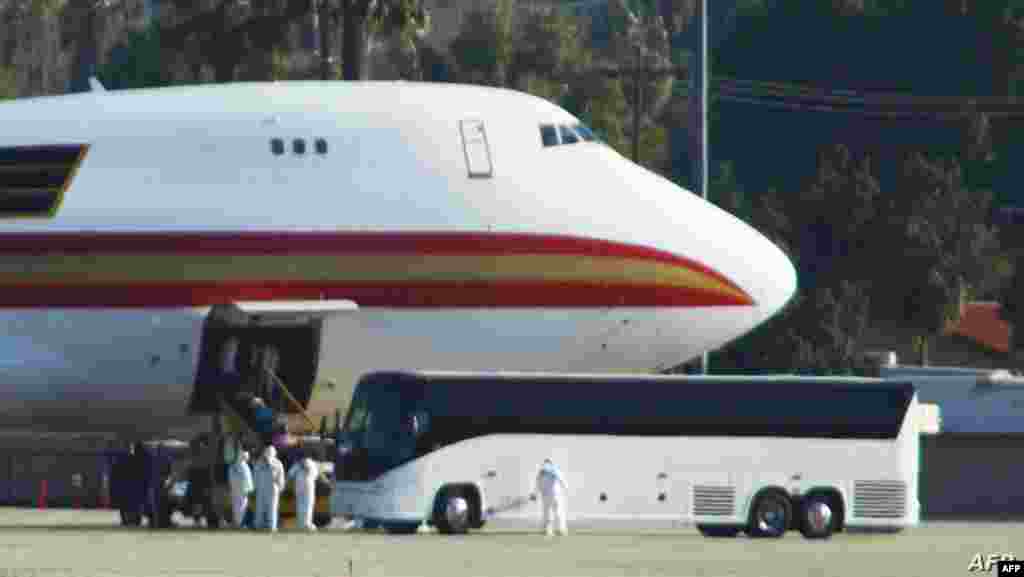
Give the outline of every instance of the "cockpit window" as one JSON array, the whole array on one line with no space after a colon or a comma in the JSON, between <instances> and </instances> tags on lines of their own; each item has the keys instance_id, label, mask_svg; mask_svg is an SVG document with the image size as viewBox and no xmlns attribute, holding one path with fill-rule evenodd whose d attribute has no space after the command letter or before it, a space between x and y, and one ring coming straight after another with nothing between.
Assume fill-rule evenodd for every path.
<instances>
[{"instance_id":1,"label":"cockpit window","mask_svg":"<svg viewBox=\"0 0 1024 577\"><path fill-rule=\"evenodd\" d=\"M580 140L579 136L576 135L569 126L565 125L560 125L559 130L563 144L569 144L578 143Z\"/></svg>"},{"instance_id":2,"label":"cockpit window","mask_svg":"<svg viewBox=\"0 0 1024 577\"><path fill-rule=\"evenodd\" d=\"M573 127L573 129L584 141L588 142L592 142L597 140L597 138L593 132L586 126L582 124L578 124Z\"/></svg>"},{"instance_id":3,"label":"cockpit window","mask_svg":"<svg viewBox=\"0 0 1024 577\"><path fill-rule=\"evenodd\" d=\"M545 124L540 126L541 137L543 146L548 147L557 146L559 143L558 135L554 126L555 125Z\"/></svg>"},{"instance_id":4,"label":"cockpit window","mask_svg":"<svg viewBox=\"0 0 1024 577\"><path fill-rule=\"evenodd\" d=\"M572 125L558 125L544 124L540 125L542 142L545 147L550 147L562 145L573 144L581 142L602 142L592 129L581 123Z\"/></svg>"}]
</instances>

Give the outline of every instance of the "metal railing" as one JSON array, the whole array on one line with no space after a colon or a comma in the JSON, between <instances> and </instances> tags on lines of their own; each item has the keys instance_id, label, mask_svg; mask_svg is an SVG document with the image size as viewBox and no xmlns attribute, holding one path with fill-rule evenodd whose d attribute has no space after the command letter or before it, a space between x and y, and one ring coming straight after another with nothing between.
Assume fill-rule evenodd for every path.
<instances>
[{"instance_id":1,"label":"metal railing","mask_svg":"<svg viewBox=\"0 0 1024 577\"><path fill-rule=\"evenodd\" d=\"M267 375L271 377L275 384L282 392L287 400L304 420L312 431L316 431L316 425L312 419L308 414L302 404L298 402L285 385L282 379L273 371L269 369L264 369Z\"/></svg>"}]
</instances>

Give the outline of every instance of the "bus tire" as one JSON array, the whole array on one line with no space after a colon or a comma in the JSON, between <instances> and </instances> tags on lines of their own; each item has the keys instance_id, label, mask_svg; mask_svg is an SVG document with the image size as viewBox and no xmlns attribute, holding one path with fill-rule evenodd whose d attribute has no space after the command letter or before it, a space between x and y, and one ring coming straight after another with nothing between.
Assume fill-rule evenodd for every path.
<instances>
[{"instance_id":1,"label":"bus tire","mask_svg":"<svg viewBox=\"0 0 1024 577\"><path fill-rule=\"evenodd\" d=\"M329 526L332 522L332 516L328 513L314 513L313 517L313 521L314 525L318 528L324 528Z\"/></svg>"},{"instance_id":2,"label":"bus tire","mask_svg":"<svg viewBox=\"0 0 1024 577\"><path fill-rule=\"evenodd\" d=\"M440 491L435 502L434 513L434 524L442 534L462 534L467 533L472 524L475 512L472 510L474 505L479 506L479 498L475 499L464 489L457 487L446 487Z\"/></svg>"},{"instance_id":3,"label":"bus tire","mask_svg":"<svg viewBox=\"0 0 1024 577\"><path fill-rule=\"evenodd\" d=\"M747 532L750 537L759 538L781 538L792 524L792 504L786 494L776 490L769 490L761 493L755 500L750 515Z\"/></svg>"},{"instance_id":4,"label":"bus tire","mask_svg":"<svg viewBox=\"0 0 1024 577\"><path fill-rule=\"evenodd\" d=\"M808 539L829 539L836 530L841 514L834 499L825 494L817 493L805 497L800 507L800 513L798 521L801 534Z\"/></svg>"},{"instance_id":5,"label":"bus tire","mask_svg":"<svg viewBox=\"0 0 1024 577\"><path fill-rule=\"evenodd\" d=\"M710 538L732 538L737 536L743 528L739 526L721 525L712 525L698 524L697 528L702 536Z\"/></svg>"},{"instance_id":6,"label":"bus tire","mask_svg":"<svg viewBox=\"0 0 1024 577\"><path fill-rule=\"evenodd\" d=\"M138 511L125 508L121 508L120 513L121 525L128 527L137 527L141 526L142 520L142 516Z\"/></svg>"}]
</instances>

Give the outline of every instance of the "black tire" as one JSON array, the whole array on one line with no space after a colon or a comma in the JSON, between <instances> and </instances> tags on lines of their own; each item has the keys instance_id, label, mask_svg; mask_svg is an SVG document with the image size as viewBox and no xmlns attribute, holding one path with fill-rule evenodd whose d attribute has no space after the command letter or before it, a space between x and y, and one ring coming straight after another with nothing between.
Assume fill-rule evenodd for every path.
<instances>
[{"instance_id":1,"label":"black tire","mask_svg":"<svg viewBox=\"0 0 1024 577\"><path fill-rule=\"evenodd\" d=\"M324 528L329 526L332 522L332 516L328 513L314 513L313 518L313 522L315 527L320 528Z\"/></svg>"},{"instance_id":2,"label":"black tire","mask_svg":"<svg viewBox=\"0 0 1024 577\"><path fill-rule=\"evenodd\" d=\"M708 525L698 524L697 527L698 531L705 537L712 538L732 538L737 536L742 531L742 527L738 526Z\"/></svg>"},{"instance_id":3,"label":"black tire","mask_svg":"<svg viewBox=\"0 0 1024 577\"><path fill-rule=\"evenodd\" d=\"M460 489L449 487L440 492L435 502L433 523L442 534L467 534L475 514L471 509L474 501Z\"/></svg>"},{"instance_id":4,"label":"black tire","mask_svg":"<svg viewBox=\"0 0 1024 577\"><path fill-rule=\"evenodd\" d=\"M751 511L747 532L751 537L760 538L781 538L791 525L792 517L792 504L787 496L776 491L763 493L756 501Z\"/></svg>"},{"instance_id":5,"label":"black tire","mask_svg":"<svg viewBox=\"0 0 1024 577\"><path fill-rule=\"evenodd\" d=\"M840 512L836 510L834 502L825 495L813 495L804 499L800 509L800 515L798 521L801 534L808 539L828 539L833 535L836 529ZM827 518L819 514L820 513L827 513ZM825 509L821 510L822 505Z\"/></svg>"},{"instance_id":6,"label":"black tire","mask_svg":"<svg viewBox=\"0 0 1024 577\"><path fill-rule=\"evenodd\" d=\"M139 511L122 508L120 512L121 525L128 527L139 527L142 523L142 516Z\"/></svg>"}]
</instances>

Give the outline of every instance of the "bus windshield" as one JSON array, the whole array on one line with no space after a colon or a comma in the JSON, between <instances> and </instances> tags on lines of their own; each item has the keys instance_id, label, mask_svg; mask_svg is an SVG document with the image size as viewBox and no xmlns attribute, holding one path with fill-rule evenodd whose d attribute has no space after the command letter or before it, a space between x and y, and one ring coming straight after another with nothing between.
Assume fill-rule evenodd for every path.
<instances>
[{"instance_id":1,"label":"bus windshield","mask_svg":"<svg viewBox=\"0 0 1024 577\"><path fill-rule=\"evenodd\" d=\"M373 382L360 384L357 388L338 442L347 446L350 454L340 465L346 478L353 480L360 478L372 478L415 457L417 437L421 430L420 421L415 414L415 399L410 397L395 383L378 380Z\"/></svg>"}]
</instances>

